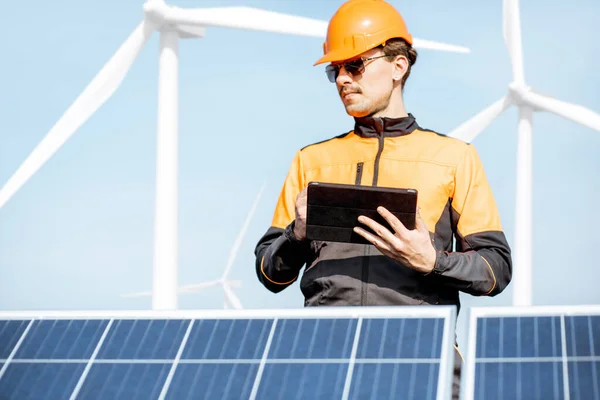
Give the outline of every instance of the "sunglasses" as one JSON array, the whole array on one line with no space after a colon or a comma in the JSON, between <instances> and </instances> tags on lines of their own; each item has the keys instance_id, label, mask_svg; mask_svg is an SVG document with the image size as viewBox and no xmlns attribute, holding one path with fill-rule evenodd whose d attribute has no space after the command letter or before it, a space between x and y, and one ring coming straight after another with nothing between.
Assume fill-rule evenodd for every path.
<instances>
[{"instance_id":1,"label":"sunglasses","mask_svg":"<svg viewBox=\"0 0 600 400\"><path fill-rule=\"evenodd\" d=\"M365 62L379 58L388 57L387 55L382 55L366 58L360 58L343 63L328 65L326 68L326 73L328 78L330 82L335 83L340 71L341 67L344 67L345 71L350 74L354 76L358 75L363 73L365 69Z\"/></svg>"}]
</instances>

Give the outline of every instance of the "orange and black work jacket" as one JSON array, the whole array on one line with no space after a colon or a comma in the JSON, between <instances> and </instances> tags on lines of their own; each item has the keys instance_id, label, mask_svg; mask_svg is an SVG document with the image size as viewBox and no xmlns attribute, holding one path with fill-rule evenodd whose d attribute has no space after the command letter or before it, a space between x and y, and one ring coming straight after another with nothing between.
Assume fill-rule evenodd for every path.
<instances>
[{"instance_id":1,"label":"orange and black work jacket","mask_svg":"<svg viewBox=\"0 0 600 400\"><path fill-rule=\"evenodd\" d=\"M306 306L323 305L396 305L453 304L460 308L459 291L474 295L493 296L503 291L511 279L512 265L509 245L502 230L497 206L478 155L473 145L419 127L413 116L402 118L355 118L354 130L340 136L305 147L295 154L278 200L271 225L255 247L257 277L271 292L279 292L297 280L302 267L306 265L300 284ZM293 234L296 196L311 181L417 189L420 213L430 232L437 254L434 270L428 273L417 272L384 255L374 245L297 240Z\"/></svg>"}]
</instances>

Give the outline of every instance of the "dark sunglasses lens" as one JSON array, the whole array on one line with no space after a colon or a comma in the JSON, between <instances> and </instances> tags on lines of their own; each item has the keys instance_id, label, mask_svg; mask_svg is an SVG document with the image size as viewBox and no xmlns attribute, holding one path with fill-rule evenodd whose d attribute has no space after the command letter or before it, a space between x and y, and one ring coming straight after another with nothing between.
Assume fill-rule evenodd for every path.
<instances>
[{"instance_id":1,"label":"dark sunglasses lens","mask_svg":"<svg viewBox=\"0 0 600 400\"><path fill-rule=\"evenodd\" d=\"M356 60L350 61L342 65L347 73L354 75L360 74L363 72L364 64L362 59L358 59ZM326 68L326 73L328 78L330 82L334 83L337 78L339 71L341 67L340 65L328 65Z\"/></svg>"},{"instance_id":2,"label":"dark sunglasses lens","mask_svg":"<svg viewBox=\"0 0 600 400\"><path fill-rule=\"evenodd\" d=\"M339 67L331 65L330 65L326 67L326 73L328 78L330 82L334 83L338 75L339 69Z\"/></svg>"},{"instance_id":3,"label":"dark sunglasses lens","mask_svg":"<svg viewBox=\"0 0 600 400\"><path fill-rule=\"evenodd\" d=\"M345 70L350 74L354 75L362 72L363 65L363 61L362 59L358 59L345 63L344 66Z\"/></svg>"}]
</instances>

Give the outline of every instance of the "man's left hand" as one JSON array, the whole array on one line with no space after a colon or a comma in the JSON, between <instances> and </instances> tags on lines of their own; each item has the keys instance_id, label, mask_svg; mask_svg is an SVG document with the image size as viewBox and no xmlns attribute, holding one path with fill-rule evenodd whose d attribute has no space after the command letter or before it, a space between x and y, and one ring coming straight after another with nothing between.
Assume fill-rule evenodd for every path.
<instances>
[{"instance_id":1,"label":"man's left hand","mask_svg":"<svg viewBox=\"0 0 600 400\"><path fill-rule=\"evenodd\" d=\"M354 231L362 236L374 245L385 255L397 261L410 268L423 273L428 273L432 271L435 265L436 257L436 251L432 243L429 232L425 223L421 217L418 208L416 214L415 229L411 230L407 229L398 218L383 207L378 207L377 211L390 225L395 232L391 232L386 228L370 218L363 216L358 217L358 221L370 228L376 233L375 235L360 227L355 227Z\"/></svg>"}]
</instances>

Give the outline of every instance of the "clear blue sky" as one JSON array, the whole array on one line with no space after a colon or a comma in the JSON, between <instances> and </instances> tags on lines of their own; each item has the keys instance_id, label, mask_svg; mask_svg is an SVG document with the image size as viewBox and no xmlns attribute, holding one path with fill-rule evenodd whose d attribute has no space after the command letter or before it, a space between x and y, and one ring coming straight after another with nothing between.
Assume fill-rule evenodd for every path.
<instances>
[{"instance_id":1,"label":"clear blue sky","mask_svg":"<svg viewBox=\"0 0 600 400\"><path fill-rule=\"evenodd\" d=\"M351 130L352 124L322 68L311 66L321 53L321 39L211 28L204 39L180 41L180 283L189 284L220 277L235 237L261 184L266 180L267 188L230 276L244 282L238 294L246 308L302 307L302 297L297 283L275 296L259 285L254 272L253 246L269 225L277 195L294 152L300 147ZM119 294L151 288L158 54L158 36L155 32L118 91L0 211L0 309L109 309L150 308L151 299L122 299ZM4 58L0 66L0 185L4 184L142 18L142 1L60 1L44 2L7 2L0 30ZM600 302L597 247L600 222L600 185L600 133L546 113L534 116L534 304L588 304ZM511 71L502 36L501 0L451 2L406 0L392 2L404 15L414 36L468 46L473 52L468 55L421 50L404 94L407 107L423 127L446 133L505 94ZM597 0L551 1L531 0L521 4L526 82L538 91L600 111L599 36L600 4ZM498 202L505 231L512 245L515 201L516 110L512 108L475 140ZM202 1L181 0L170 3L184 7L246 5L327 20L342 1L293 0ZM181 308L207 308L223 306L222 292L217 288L179 298ZM463 307L511 304L512 286L496 298L462 297Z\"/></svg>"}]
</instances>

